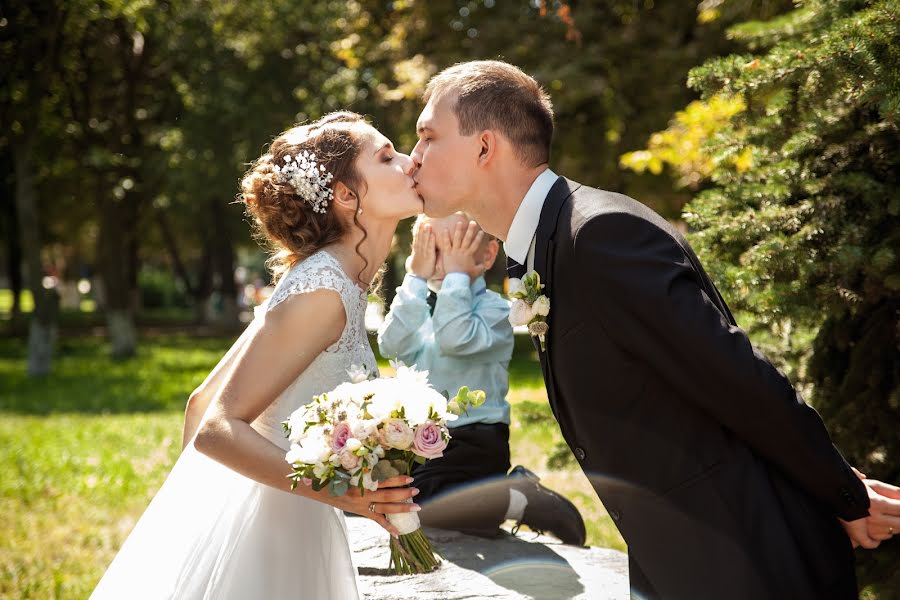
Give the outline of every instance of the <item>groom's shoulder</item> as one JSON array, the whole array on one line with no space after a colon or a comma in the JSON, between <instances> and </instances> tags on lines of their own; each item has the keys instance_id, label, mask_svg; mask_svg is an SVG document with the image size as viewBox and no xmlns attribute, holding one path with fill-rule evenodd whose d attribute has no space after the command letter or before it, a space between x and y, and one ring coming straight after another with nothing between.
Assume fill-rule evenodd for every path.
<instances>
[{"instance_id":1,"label":"groom's shoulder","mask_svg":"<svg viewBox=\"0 0 900 600\"><path fill-rule=\"evenodd\" d=\"M575 189L568 207L570 212L568 220L573 234L577 233L586 223L598 220L607 220L621 222L629 222L639 225L651 226L671 233L671 225L653 210L640 202L626 195L610 191L599 189L584 185L574 184Z\"/></svg>"}]
</instances>

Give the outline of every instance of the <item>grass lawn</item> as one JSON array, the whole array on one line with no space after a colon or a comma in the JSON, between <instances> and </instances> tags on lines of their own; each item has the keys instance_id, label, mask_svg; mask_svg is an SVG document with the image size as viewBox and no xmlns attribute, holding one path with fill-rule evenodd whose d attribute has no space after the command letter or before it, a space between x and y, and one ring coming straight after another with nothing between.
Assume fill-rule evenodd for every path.
<instances>
[{"instance_id":1,"label":"grass lawn","mask_svg":"<svg viewBox=\"0 0 900 600\"><path fill-rule=\"evenodd\" d=\"M231 339L164 336L144 340L135 359L117 363L108 359L103 340L62 338L51 378L33 381L25 377L24 340L0 339L0 515L4 534L0 540L0 598L86 598L179 455L183 403L229 346ZM550 416L539 370L527 344L520 344L511 368L513 415L511 446L513 464L524 464L542 476L546 485L567 495L581 510L588 526L588 544L625 549L624 543L577 466L550 472L545 462L561 437Z\"/></svg>"}]
</instances>

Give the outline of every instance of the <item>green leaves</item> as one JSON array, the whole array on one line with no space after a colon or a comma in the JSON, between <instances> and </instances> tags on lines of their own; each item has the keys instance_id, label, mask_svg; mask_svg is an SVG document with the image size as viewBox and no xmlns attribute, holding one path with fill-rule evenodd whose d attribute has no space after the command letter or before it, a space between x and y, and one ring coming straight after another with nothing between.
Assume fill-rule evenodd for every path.
<instances>
[{"instance_id":1,"label":"green leaves","mask_svg":"<svg viewBox=\"0 0 900 600\"><path fill-rule=\"evenodd\" d=\"M350 476L343 472L338 470L335 470L328 485L329 492L334 496L338 497L346 494L350 486Z\"/></svg>"},{"instance_id":2,"label":"green leaves","mask_svg":"<svg viewBox=\"0 0 900 600\"><path fill-rule=\"evenodd\" d=\"M448 410L454 414L459 415L463 414L471 407L477 407L482 405L487 397L483 390L469 390L468 386L463 386L458 391L456 397L451 400L448 404Z\"/></svg>"},{"instance_id":3,"label":"green leaves","mask_svg":"<svg viewBox=\"0 0 900 600\"><path fill-rule=\"evenodd\" d=\"M375 466L372 471L372 478L376 481L382 481L400 475L403 471L400 470L394 462L387 460L380 460ZM401 463L404 461L397 461Z\"/></svg>"}]
</instances>

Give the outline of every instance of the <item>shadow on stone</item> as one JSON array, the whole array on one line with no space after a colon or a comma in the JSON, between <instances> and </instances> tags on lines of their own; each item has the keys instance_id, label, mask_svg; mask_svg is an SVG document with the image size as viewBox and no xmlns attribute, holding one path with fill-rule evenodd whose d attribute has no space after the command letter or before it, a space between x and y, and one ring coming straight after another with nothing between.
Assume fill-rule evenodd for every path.
<instances>
[{"instance_id":1,"label":"shadow on stone","mask_svg":"<svg viewBox=\"0 0 900 600\"><path fill-rule=\"evenodd\" d=\"M523 532L518 538L504 530L496 538L486 539L444 529L425 528L426 534L445 559L435 572L408 576L390 575L387 570L389 560L388 535L375 522L364 518L347 518L348 530L355 563L359 569L361 591L365 600L396 600L414 598L418 600L470 600L474 599L531 600L625 600L628 596L627 556L621 552L605 548L568 546L548 537Z\"/></svg>"},{"instance_id":2,"label":"shadow on stone","mask_svg":"<svg viewBox=\"0 0 900 600\"><path fill-rule=\"evenodd\" d=\"M585 591L578 574L564 557L552 550L550 545L525 541L505 532L493 539L485 539L442 530L428 529L428 534L445 559L464 569L475 571L485 576L501 587L515 591L534 600L566 600L577 597ZM553 546L562 545L553 542ZM537 537L529 533L529 537Z\"/></svg>"}]
</instances>

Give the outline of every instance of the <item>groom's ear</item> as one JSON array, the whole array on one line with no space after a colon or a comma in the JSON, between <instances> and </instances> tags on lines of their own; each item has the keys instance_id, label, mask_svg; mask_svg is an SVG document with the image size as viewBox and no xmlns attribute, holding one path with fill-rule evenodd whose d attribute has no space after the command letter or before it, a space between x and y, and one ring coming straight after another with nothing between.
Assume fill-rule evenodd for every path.
<instances>
[{"instance_id":1,"label":"groom's ear","mask_svg":"<svg viewBox=\"0 0 900 600\"><path fill-rule=\"evenodd\" d=\"M493 159L497 149L497 137L492 130L483 130L478 139L479 145L478 166L485 166Z\"/></svg>"}]
</instances>

